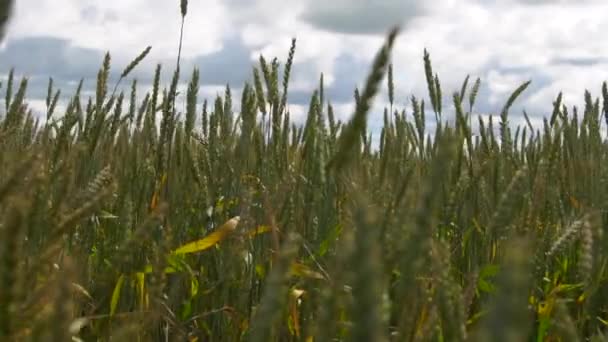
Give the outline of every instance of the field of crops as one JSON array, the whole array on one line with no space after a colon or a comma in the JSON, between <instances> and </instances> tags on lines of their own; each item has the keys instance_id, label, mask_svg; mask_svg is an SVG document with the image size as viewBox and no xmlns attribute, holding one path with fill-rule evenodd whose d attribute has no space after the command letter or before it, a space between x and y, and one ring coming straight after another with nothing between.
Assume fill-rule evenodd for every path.
<instances>
[{"instance_id":1,"label":"field of crops","mask_svg":"<svg viewBox=\"0 0 608 342\"><path fill-rule=\"evenodd\" d=\"M408 98L411 109L396 108L391 53L398 31L394 29L377 54L364 87L354 91L355 113L345 122L336 119L330 99L325 98L322 75L317 89L312 90L306 123L298 126L289 117L288 84L297 41L293 41L287 61L259 59L240 99L233 98L230 88L210 102L199 98L199 71L185 73L177 64L173 78L164 85L159 64L151 93L139 94L136 79L124 93L120 87L151 50L147 49L121 72L119 84L108 84L112 62L108 53L98 73L95 97L81 96L82 82L62 113L56 110L61 93L49 81L46 118L37 116L27 107L27 78L20 81L12 73L2 87L7 105L0 112L0 341L586 341L608 341L608 167L608 147L600 126L608 123L608 86L604 83L598 99L585 91L585 108L568 107L558 94L542 127L534 127L524 111L527 124L514 128L509 110L530 82L520 85L488 121L475 113L475 103L481 80L465 79L460 90L445 96L426 50L422 56L429 94ZM368 120L375 95L386 92L391 104L386 108L378 146L373 146ZM185 112L176 109L178 86L189 74ZM182 19L186 19L187 1L182 1ZM432 120L438 122L433 131L424 127Z\"/></svg>"}]
</instances>

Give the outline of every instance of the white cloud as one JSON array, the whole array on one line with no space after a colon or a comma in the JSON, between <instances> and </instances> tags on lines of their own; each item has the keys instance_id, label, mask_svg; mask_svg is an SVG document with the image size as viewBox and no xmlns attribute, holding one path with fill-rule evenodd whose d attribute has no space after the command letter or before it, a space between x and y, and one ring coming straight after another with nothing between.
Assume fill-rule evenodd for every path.
<instances>
[{"instance_id":1,"label":"white cloud","mask_svg":"<svg viewBox=\"0 0 608 342\"><path fill-rule=\"evenodd\" d=\"M443 7L427 19L419 21L400 37L395 52L396 69L399 73L395 81L419 95L427 95L422 62L422 51L425 46L429 49L435 72L439 73L446 95L458 89L467 74L482 77L482 87L489 87L489 103L497 110L516 87L529 78L539 88L525 90L531 102L525 104L537 108L550 108L552 100L561 88L572 94L577 91L578 97L568 96L568 100L580 99L584 88L599 89L601 79L606 79L607 73L597 66L575 66L553 67L552 61L561 57L577 57L596 58L608 55L608 46L602 43L604 33L608 28L608 23L601 19L608 7L603 3L588 4L584 6L553 6L550 12L542 6L507 6L503 4L484 4L480 2L460 3L456 5ZM539 82L549 83L543 86Z\"/></svg>"},{"instance_id":2,"label":"white cloud","mask_svg":"<svg viewBox=\"0 0 608 342\"><path fill-rule=\"evenodd\" d=\"M177 51L181 19L179 3L162 0L132 0L128 1L110 0L101 1L85 0L19 0L16 7L15 17L9 31L10 39L17 39L30 36L51 36L70 40L77 46L103 50L107 50L121 58L132 58L148 45L154 46L150 58L166 58L175 56ZM185 27L183 54L186 57L218 50L225 36L232 34L228 14L219 0L190 1L188 14Z\"/></svg>"}]
</instances>

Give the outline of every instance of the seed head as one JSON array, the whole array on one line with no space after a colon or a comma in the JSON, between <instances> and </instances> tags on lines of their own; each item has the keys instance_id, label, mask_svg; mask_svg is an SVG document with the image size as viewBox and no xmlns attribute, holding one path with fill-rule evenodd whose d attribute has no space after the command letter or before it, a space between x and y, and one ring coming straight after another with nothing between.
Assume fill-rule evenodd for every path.
<instances>
[{"instance_id":1,"label":"seed head","mask_svg":"<svg viewBox=\"0 0 608 342\"><path fill-rule=\"evenodd\" d=\"M188 0L181 0L180 9L181 7L181 13L182 17L185 17L187 13Z\"/></svg>"},{"instance_id":2,"label":"seed head","mask_svg":"<svg viewBox=\"0 0 608 342\"><path fill-rule=\"evenodd\" d=\"M6 27L12 15L14 4L14 0L4 0L0 1L0 41L2 41L3 40L5 35Z\"/></svg>"}]
</instances>

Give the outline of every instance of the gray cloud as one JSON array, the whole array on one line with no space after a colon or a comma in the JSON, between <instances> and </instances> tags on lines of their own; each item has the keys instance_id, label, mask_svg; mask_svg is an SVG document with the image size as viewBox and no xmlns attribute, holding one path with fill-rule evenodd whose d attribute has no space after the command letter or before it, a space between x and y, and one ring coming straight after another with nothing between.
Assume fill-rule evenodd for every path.
<instances>
[{"instance_id":1,"label":"gray cloud","mask_svg":"<svg viewBox=\"0 0 608 342\"><path fill-rule=\"evenodd\" d=\"M68 40L51 37L32 37L11 41L9 41L5 49L0 52L0 60L2 60L0 67L0 71L5 73L13 67L18 71L37 76L51 76L55 78L67 80L77 80L83 77L94 77L102 62L104 53L97 50L77 47L70 44Z\"/></svg>"},{"instance_id":2,"label":"gray cloud","mask_svg":"<svg viewBox=\"0 0 608 342\"><path fill-rule=\"evenodd\" d=\"M76 88L74 84L84 77L86 87L94 87L96 75L101 65L104 53L100 51L72 46L67 40L50 37L33 37L9 41L5 49L0 52L0 73L7 74L11 68L15 69L16 76L22 75L28 78L28 99L42 99L46 97L49 77L53 77L55 89L61 89L64 95Z\"/></svg>"},{"instance_id":3,"label":"gray cloud","mask_svg":"<svg viewBox=\"0 0 608 342\"><path fill-rule=\"evenodd\" d=\"M514 2L531 5L536 5L557 4L577 4L588 3L592 3L596 0L511 0Z\"/></svg>"},{"instance_id":4,"label":"gray cloud","mask_svg":"<svg viewBox=\"0 0 608 342\"><path fill-rule=\"evenodd\" d=\"M515 70L510 70L510 68L499 68L495 70L507 77L511 75L518 75L527 80L531 80L531 84L526 89L517 99L509 111L511 117L517 117L522 115L524 109L532 117L540 117L550 115L552 110L550 101L539 106L528 102L529 99L552 83L553 79L544 73L528 68L519 68ZM488 84L488 80L482 77L480 89L476 99L474 111L478 113L491 113L498 116L504 105L514 90L522 84L513 84L506 93L500 95L496 103L492 103L490 100L493 94ZM469 89L473 86L470 80ZM466 102L468 108L468 94ZM486 75L490 70L485 70Z\"/></svg>"},{"instance_id":5,"label":"gray cloud","mask_svg":"<svg viewBox=\"0 0 608 342\"><path fill-rule=\"evenodd\" d=\"M199 67L201 75L201 81L206 84L221 85L228 83L232 86L241 86L245 80L247 80L252 71L252 67L253 63L250 57L250 50L242 42L239 38L232 38L225 41L223 47L220 51L207 55L195 57L187 63Z\"/></svg>"},{"instance_id":6,"label":"gray cloud","mask_svg":"<svg viewBox=\"0 0 608 342\"><path fill-rule=\"evenodd\" d=\"M249 80L252 74L252 67L254 62L250 57L251 50L244 45L241 39L237 37L233 37L224 41L223 46L220 50L209 54L196 56L192 58L182 58L180 65L181 72L180 79L183 82L187 82L190 78L192 71L195 67L199 69L201 85L208 86L224 86L229 83L232 88L241 87L246 80ZM175 70L176 62L176 57L169 59L156 59L158 60L145 59L128 77L135 78L142 84L149 84L153 83L155 69L157 64L161 64L161 85L170 82Z\"/></svg>"},{"instance_id":7,"label":"gray cloud","mask_svg":"<svg viewBox=\"0 0 608 342\"><path fill-rule=\"evenodd\" d=\"M405 26L414 19L426 13L425 7L423 6L421 1L413 0L358 1L342 0L337 0L330 2L319 0L310 1L309 7L301 14L301 19L321 29L333 32L349 34L385 34L393 25L398 24Z\"/></svg>"},{"instance_id":8,"label":"gray cloud","mask_svg":"<svg viewBox=\"0 0 608 342\"><path fill-rule=\"evenodd\" d=\"M11 68L15 68L16 74L23 74L30 78L28 93L32 96L38 98L45 96L48 78L52 76L57 86L66 86L84 77L87 86L93 87L105 53L102 51L72 46L67 40L50 37L32 37L9 42L4 50L0 51L0 73L7 74ZM216 53L183 60L182 81L189 77L189 73L194 66L198 67L201 72L201 82L205 85L224 85L228 83L235 87L240 87L245 80L250 76L252 64L249 57L249 49L243 45L239 39L225 41L224 47ZM146 59L133 71L130 77L137 78L140 84L152 84L156 64L160 63L163 67L162 79L164 83L168 82L172 76L176 60L158 60L154 61ZM118 75L126 65L124 61L112 61L110 83L115 81Z\"/></svg>"},{"instance_id":9,"label":"gray cloud","mask_svg":"<svg viewBox=\"0 0 608 342\"><path fill-rule=\"evenodd\" d=\"M325 73L324 95L326 100L330 100L333 103L344 103L351 102L354 97L354 91L356 87L364 82L369 68L369 64L356 60L351 54L343 53L334 60L333 75L334 81L330 86L327 81L327 73ZM305 79L309 80L312 78L319 81L320 76L314 64L309 62L305 63L295 63L292 69L292 79L295 81L299 79ZM314 89L306 89L308 90L289 91L289 101L295 104L308 105Z\"/></svg>"},{"instance_id":10,"label":"gray cloud","mask_svg":"<svg viewBox=\"0 0 608 342\"><path fill-rule=\"evenodd\" d=\"M604 64L608 63L608 59L600 57L570 57L568 58L553 58L550 62L550 64L559 65L568 65L584 67L593 66L600 64Z\"/></svg>"},{"instance_id":11,"label":"gray cloud","mask_svg":"<svg viewBox=\"0 0 608 342\"><path fill-rule=\"evenodd\" d=\"M62 89L64 97L69 96L75 87L74 82L85 77L85 89L93 89L97 72L103 58L103 51L81 48L70 45L68 41L49 37L38 37L11 41L5 50L0 52L0 72L7 73L11 67L15 67L18 73L25 73L30 76L28 91L28 98L42 99L46 96L48 77L54 77L56 87ZM250 51L238 37L226 41L222 49L211 54L183 60L182 82L186 82L190 78L189 71L196 66L201 70L201 85L225 86L228 82L234 90L239 89L245 81L251 81L252 66L258 62L251 59ZM496 70L504 76L517 75L532 79L533 83L518 100L511 112L519 116L527 98L552 82L551 78L528 67L508 67L499 65L498 60L494 59L477 70L482 77L482 84L475 108L475 112L498 113L509 94L497 103L491 103L492 90L488 87L487 76L490 70ZM354 89L365 81L369 68L369 63L353 57L352 53L344 52L335 59L333 71L334 83L325 86L325 98L333 103L347 103L352 101ZM311 60L293 65L291 77L292 81L318 79L320 75L316 65ZM152 84L155 61L144 60L131 76L138 79L140 85L145 86ZM314 88L303 90L290 90L289 103L307 106ZM162 60L163 70L162 83L167 86L173 71L175 60ZM531 115L546 115L547 108L527 108ZM112 76L113 81L123 66L113 65ZM569 60L554 59L554 63L581 62L577 59ZM445 89L446 94L444 107L452 107ZM428 94L420 93L413 95L426 98ZM597 62L593 58L582 62ZM385 98L384 89L379 96ZM269 60L273 56L266 56Z\"/></svg>"}]
</instances>

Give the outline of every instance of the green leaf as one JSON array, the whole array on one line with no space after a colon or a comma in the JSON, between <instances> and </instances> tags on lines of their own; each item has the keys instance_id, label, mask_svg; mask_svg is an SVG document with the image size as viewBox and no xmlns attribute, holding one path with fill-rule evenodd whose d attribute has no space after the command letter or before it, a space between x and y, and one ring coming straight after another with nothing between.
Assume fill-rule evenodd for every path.
<instances>
[{"instance_id":1,"label":"green leaf","mask_svg":"<svg viewBox=\"0 0 608 342\"><path fill-rule=\"evenodd\" d=\"M261 279L265 278L265 269L264 265L260 264L257 264L255 267L255 271L259 278Z\"/></svg>"},{"instance_id":2,"label":"green leaf","mask_svg":"<svg viewBox=\"0 0 608 342\"><path fill-rule=\"evenodd\" d=\"M482 292L489 293L494 293L496 288L495 287L494 285L490 283L485 280L481 279L479 279L478 282L478 287Z\"/></svg>"},{"instance_id":3,"label":"green leaf","mask_svg":"<svg viewBox=\"0 0 608 342\"><path fill-rule=\"evenodd\" d=\"M478 289L483 292L490 293L494 293L496 289L494 285L492 284L491 279L497 275L500 269L499 265L492 264L488 264L482 268L479 274L478 285Z\"/></svg>"},{"instance_id":4,"label":"green leaf","mask_svg":"<svg viewBox=\"0 0 608 342\"><path fill-rule=\"evenodd\" d=\"M499 265L491 264L487 264L489 265L484 266L480 272L479 277L484 279L489 277L493 277L497 275L499 271Z\"/></svg>"},{"instance_id":5,"label":"green leaf","mask_svg":"<svg viewBox=\"0 0 608 342\"><path fill-rule=\"evenodd\" d=\"M319 247L318 254L322 258L328 251L331 245L340 235L342 231L342 225L338 224L329 232L327 236L321 243Z\"/></svg>"}]
</instances>

